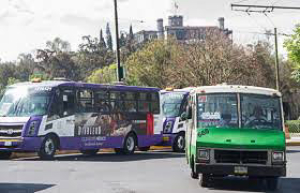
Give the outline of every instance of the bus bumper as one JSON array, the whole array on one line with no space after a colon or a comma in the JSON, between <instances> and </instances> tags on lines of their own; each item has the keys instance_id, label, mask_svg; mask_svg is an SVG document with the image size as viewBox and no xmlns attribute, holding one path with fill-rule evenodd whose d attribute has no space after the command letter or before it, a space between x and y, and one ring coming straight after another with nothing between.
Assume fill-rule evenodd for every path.
<instances>
[{"instance_id":1,"label":"bus bumper","mask_svg":"<svg viewBox=\"0 0 300 193\"><path fill-rule=\"evenodd\" d=\"M275 177L286 176L286 165L281 165L263 166L243 165L223 165L203 164L196 164L196 173L200 173L216 175L225 175L246 176L267 177ZM241 172L236 170L236 167L240 167L247 168L246 171Z\"/></svg>"},{"instance_id":2,"label":"bus bumper","mask_svg":"<svg viewBox=\"0 0 300 193\"><path fill-rule=\"evenodd\" d=\"M163 134L162 142L158 145L160 146L173 146L174 140L176 137L178 133L173 133L175 134Z\"/></svg>"},{"instance_id":3,"label":"bus bumper","mask_svg":"<svg viewBox=\"0 0 300 193\"><path fill-rule=\"evenodd\" d=\"M4 151L19 152L23 152L21 151L28 152L26 151L30 152L39 150L41 145L42 139L43 138L37 137L21 137L19 138L0 138L0 151Z\"/></svg>"}]
</instances>

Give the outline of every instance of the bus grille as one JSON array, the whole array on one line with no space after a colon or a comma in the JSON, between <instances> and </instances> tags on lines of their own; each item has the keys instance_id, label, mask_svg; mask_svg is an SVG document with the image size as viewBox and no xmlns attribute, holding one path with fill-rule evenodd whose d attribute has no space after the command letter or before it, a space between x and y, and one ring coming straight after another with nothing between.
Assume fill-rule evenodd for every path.
<instances>
[{"instance_id":1,"label":"bus grille","mask_svg":"<svg viewBox=\"0 0 300 193\"><path fill-rule=\"evenodd\" d=\"M23 125L15 126L5 126L7 125L3 126L4 125L0 126L0 137L20 137L22 133Z\"/></svg>"},{"instance_id":2,"label":"bus grille","mask_svg":"<svg viewBox=\"0 0 300 193\"><path fill-rule=\"evenodd\" d=\"M267 164L268 158L268 152L266 151L244 151L226 150L215 150L215 154L214 157L216 162L219 163L227 163L246 164Z\"/></svg>"}]
</instances>

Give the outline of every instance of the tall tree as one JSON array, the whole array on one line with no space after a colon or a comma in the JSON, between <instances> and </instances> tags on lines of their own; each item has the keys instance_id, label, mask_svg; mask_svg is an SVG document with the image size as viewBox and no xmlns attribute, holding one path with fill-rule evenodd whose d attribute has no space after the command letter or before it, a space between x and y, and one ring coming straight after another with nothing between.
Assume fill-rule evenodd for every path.
<instances>
[{"instance_id":1,"label":"tall tree","mask_svg":"<svg viewBox=\"0 0 300 193\"><path fill-rule=\"evenodd\" d=\"M119 39L120 44L120 47L124 47L126 44L126 39L124 33L121 33L120 40Z\"/></svg>"},{"instance_id":2,"label":"tall tree","mask_svg":"<svg viewBox=\"0 0 300 193\"><path fill-rule=\"evenodd\" d=\"M129 30L129 34L128 38L131 40L135 39L134 38L133 28L131 24Z\"/></svg>"},{"instance_id":3,"label":"tall tree","mask_svg":"<svg viewBox=\"0 0 300 193\"><path fill-rule=\"evenodd\" d=\"M103 36L103 31L101 28L100 32L99 41L100 46L104 48L106 48L106 45L105 40Z\"/></svg>"},{"instance_id":4,"label":"tall tree","mask_svg":"<svg viewBox=\"0 0 300 193\"><path fill-rule=\"evenodd\" d=\"M112 36L109 23L107 23L106 30L106 43L109 50L113 50L113 47Z\"/></svg>"}]
</instances>

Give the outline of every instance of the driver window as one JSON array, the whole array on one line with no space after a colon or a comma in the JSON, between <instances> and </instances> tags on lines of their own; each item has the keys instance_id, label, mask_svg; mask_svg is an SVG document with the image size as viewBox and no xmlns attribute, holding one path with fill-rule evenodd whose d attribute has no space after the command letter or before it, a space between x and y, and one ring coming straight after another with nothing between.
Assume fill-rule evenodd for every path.
<instances>
[{"instance_id":1,"label":"driver window","mask_svg":"<svg viewBox=\"0 0 300 193\"><path fill-rule=\"evenodd\" d=\"M74 115L75 107L75 95L74 90L67 88L68 89L63 89L62 94L62 100L63 108L62 113L63 111L63 117Z\"/></svg>"}]
</instances>

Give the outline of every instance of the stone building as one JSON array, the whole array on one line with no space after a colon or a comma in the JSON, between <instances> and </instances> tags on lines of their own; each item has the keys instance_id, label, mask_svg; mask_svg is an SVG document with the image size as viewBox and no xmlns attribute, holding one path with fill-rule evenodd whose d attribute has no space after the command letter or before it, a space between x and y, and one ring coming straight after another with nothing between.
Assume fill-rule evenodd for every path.
<instances>
[{"instance_id":1,"label":"stone building","mask_svg":"<svg viewBox=\"0 0 300 193\"><path fill-rule=\"evenodd\" d=\"M219 26L184 26L183 17L184 16L176 15L174 16L169 16L168 19L168 25L164 26L164 22L161 18L157 20L157 30L155 31L145 31L145 30L138 32L134 35L134 37L137 43L144 43L144 42L159 38L160 39L166 39L169 37L175 37L178 41L187 42L198 41L205 40L207 33L213 31L220 32L224 33L225 36L231 39L232 39L232 31L228 29L225 28L225 19L222 17L218 19L219 23Z\"/></svg>"}]
</instances>

